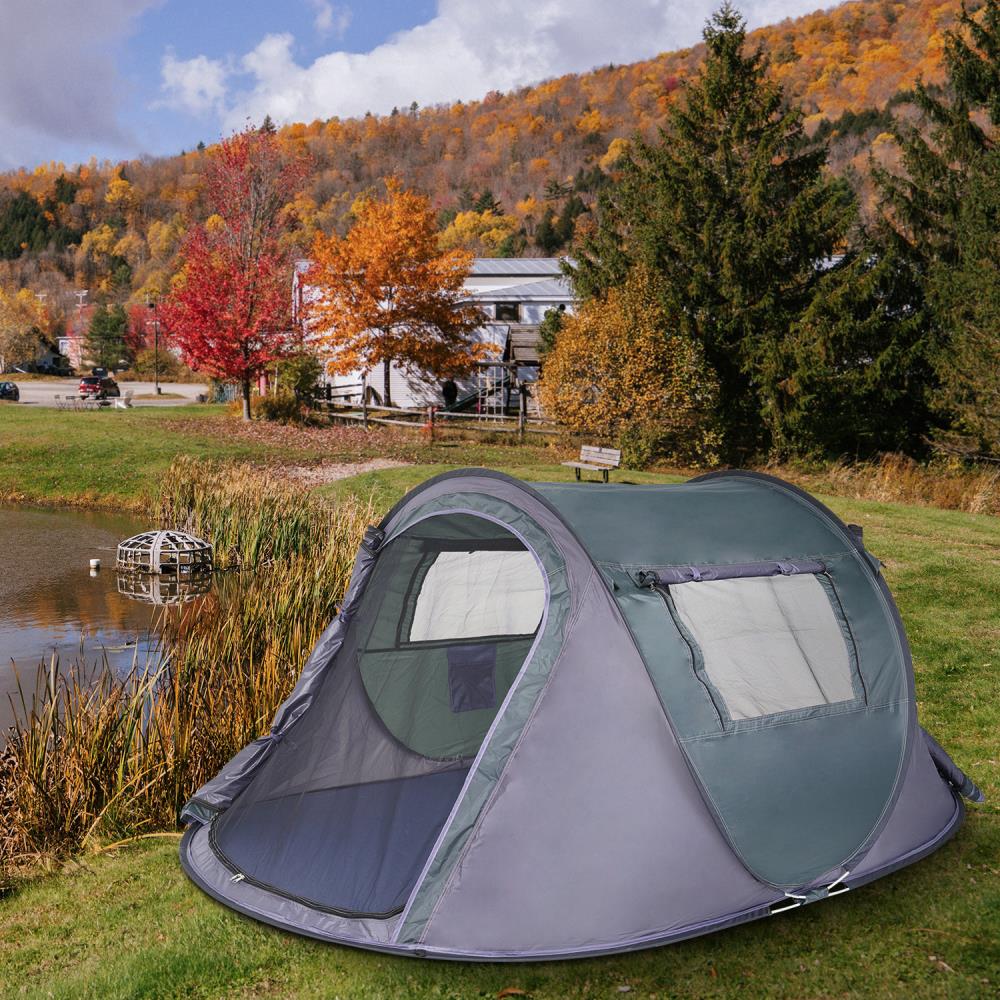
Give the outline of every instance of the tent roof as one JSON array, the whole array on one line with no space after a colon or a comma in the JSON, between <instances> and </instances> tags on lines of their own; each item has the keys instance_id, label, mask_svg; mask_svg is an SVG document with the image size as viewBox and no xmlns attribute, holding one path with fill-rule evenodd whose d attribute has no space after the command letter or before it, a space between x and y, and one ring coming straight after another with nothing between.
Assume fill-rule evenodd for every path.
<instances>
[{"instance_id":1,"label":"tent roof","mask_svg":"<svg viewBox=\"0 0 1000 1000\"><path fill-rule=\"evenodd\" d=\"M762 478L726 474L685 483L658 485L579 483L538 483L531 486L567 520L595 562L633 566L657 566L712 562L741 562L779 557L802 557L831 550L830 528L834 526L822 507L787 485ZM841 532L840 551L850 551L853 542Z\"/></svg>"}]
</instances>

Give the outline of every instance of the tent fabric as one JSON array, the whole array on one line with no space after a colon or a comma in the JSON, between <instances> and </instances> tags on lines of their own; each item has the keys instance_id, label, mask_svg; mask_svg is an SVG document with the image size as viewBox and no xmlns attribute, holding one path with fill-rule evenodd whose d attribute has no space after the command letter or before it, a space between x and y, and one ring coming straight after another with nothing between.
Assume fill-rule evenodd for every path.
<instances>
[{"instance_id":1,"label":"tent fabric","mask_svg":"<svg viewBox=\"0 0 1000 1000\"><path fill-rule=\"evenodd\" d=\"M979 791L916 723L911 664L901 623L878 566L859 537L807 494L769 477L729 472L674 486L526 484L483 469L439 475L408 495L365 538L340 615L322 637L268 734L243 751L188 803L181 860L196 884L242 913L322 939L407 954L511 960L618 952L689 937L861 884L926 855L955 831L964 813L958 796Z\"/></svg>"}]
</instances>

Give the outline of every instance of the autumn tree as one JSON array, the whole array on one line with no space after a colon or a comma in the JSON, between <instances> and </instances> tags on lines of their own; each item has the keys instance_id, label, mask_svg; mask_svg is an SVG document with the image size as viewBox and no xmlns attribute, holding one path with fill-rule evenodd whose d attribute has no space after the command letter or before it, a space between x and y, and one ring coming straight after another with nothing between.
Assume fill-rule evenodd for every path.
<instances>
[{"instance_id":1,"label":"autumn tree","mask_svg":"<svg viewBox=\"0 0 1000 1000\"><path fill-rule=\"evenodd\" d=\"M496 214L490 209L480 212L474 211L458 212L450 223L439 235L439 246L445 250L463 248L483 256L510 256L507 252L519 230L519 224L513 216Z\"/></svg>"},{"instance_id":2,"label":"autumn tree","mask_svg":"<svg viewBox=\"0 0 1000 1000\"><path fill-rule=\"evenodd\" d=\"M685 88L682 100L672 107L657 143L636 137L615 167L620 180L601 195L597 229L577 242L573 275L579 293L599 297L621 284L639 263L658 276L665 308L683 334L703 345L708 362L720 379L721 404L730 455L736 458L783 450L790 357L784 348L787 331L812 301L822 278L822 262L829 260L848 235L857 213L849 188L823 175L825 150L806 145L800 109L788 105L781 88L767 79L767 60L758 47L747 51L745 21L728 3L710 19L703 33L708 53L698 76Z\"/></svg>"},{"instance_id":3,"label":"autumn tree","mask_svg":"<svg viewBox=\"0 0 1000 1000\"><path fill-rule=\"evenodd\" d=\"M28 288L19 290L0 284L0 374L13 365L34 362L38 355L42 344L41 329L45 322L45 313L41 301Z\"/></svg>"},{"instance_id":4,"label":"autumn tree","mask_svg":"<svg viewBox=\"0 0 1000 1000\"><path fill-rule=\"evenodd\" d=\"M641 466L660 456L688 463L709 464L715 461L718 442L715 415L718 393L717 380L707 365L700 345L668 314L656 276L641 265L631 272L621 286L609 289L604 299L590 298L575 316L563 316L553 347L547 352L539 392L546 413L571 430L615 442L622 448L627 464Z\"/></svg>"},{"instance_id":5,"label":"autumn tree","mask_svg":"<svg viewBox=\"0 0 1000 1000\"><path fill-rule=\"evenodd\" d=\"M303 163L287 159L272 131L249 128L225 140L211 152L206 173L206 198L212 213L207 223L190 229L181 249L182 276L161 311L164 324L188 366L220 380L237 382L241 385L244 420L250 420L251 384L268 366L285 355L293 344L291 305L291 259L289 250L281 245L284 209L304 175Z\"/></svg>"},{"instance_id":6,"label":"autumn tree","mask_svg":"<svg viewBox=\"0 0 1000 1000\"><path fill-rule=\"evenodd\" d=\"M331 352L330 369L343 373L361 369L367 373L380 364L383 368L383 403L392 406L390 376L394 364L408 371L428 372L438 377L450 377L470 369L480 353L469 335L484 319L479 309L463 301L463 284L471 268L472 254L462 249L440 250L434 212L426 197L389 180L385 199L366 197L356 202L354 223L346 237L318 235L313 246L313 263L307 279L314 293L308 309L309 322L319 341Z\"/></svg>"}]
</instances>

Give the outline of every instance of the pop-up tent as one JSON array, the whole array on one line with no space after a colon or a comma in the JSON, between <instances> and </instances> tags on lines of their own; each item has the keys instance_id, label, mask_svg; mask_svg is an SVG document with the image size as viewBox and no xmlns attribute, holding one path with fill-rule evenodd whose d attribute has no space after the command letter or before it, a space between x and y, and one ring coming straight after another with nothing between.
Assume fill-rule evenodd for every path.
<instances>
[{"instance_id":1,"label":"pop-up tent","mask_svg":"<svg viewBox=\"0 0 1000 1000\"><path fill-rule=\"evenodd\" d=\"M629 950L692 936L840 894L928 855L956 830L964 814L960 795L980 800L980 792L917 723L910 653L893 600L859 533L801 490L768 476L723 472L673 486L524 484L493 472L470 470L439 476L408 494L364 540L340 615L324 633L267 736L248 746L188 803L181 857L187 872L202 889L242 913L317 938L395 952L451 958L514 959L579 956Z\"/></svg>"}]
</instances>

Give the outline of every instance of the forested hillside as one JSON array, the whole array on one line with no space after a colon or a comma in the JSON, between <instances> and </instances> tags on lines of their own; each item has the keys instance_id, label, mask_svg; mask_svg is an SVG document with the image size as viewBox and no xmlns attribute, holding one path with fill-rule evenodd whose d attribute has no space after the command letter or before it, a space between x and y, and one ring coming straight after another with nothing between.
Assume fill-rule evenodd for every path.
<instances>
[{"instance_id":1,"label":"forested hillside","mask_svg":"<svg viewBox=\"0 0 1000 1000\"><path fill-rule=\"evenodd\" d=\"M675 94L704 56L702 45L626 66L608 66L583 74L566 76L507 94L489 93L479 101L432 108L406 107L389 115L288 125L279 131L281 143L308 160L307 177L290 206L295 222L287 239L305 248L316 231L344 230L354 198L391 174L428 194L439 213L444 246L464 246L484 254L553 254L567 247L576 229L589 222L589 209L629 135L655 135ZM124 302L164 294L176 269L176 251L189 224L206 216L201 190L205 147L167 158L68 166L53 163L0 176L0 281L44 293L54 323L71 302L69 289L88 288L93 296ZM917 80L940 81L943 35L960 12L960 0L862 0L755 31L749 43L763 46L770 60L770 73L805 111L808 134L830 141L830 170L849 176L866 204L869 153L890 164L899 154L886 131L892 115L908 115L907 93Z\"/></svg>"}]
</instances>

